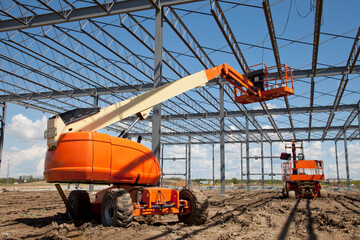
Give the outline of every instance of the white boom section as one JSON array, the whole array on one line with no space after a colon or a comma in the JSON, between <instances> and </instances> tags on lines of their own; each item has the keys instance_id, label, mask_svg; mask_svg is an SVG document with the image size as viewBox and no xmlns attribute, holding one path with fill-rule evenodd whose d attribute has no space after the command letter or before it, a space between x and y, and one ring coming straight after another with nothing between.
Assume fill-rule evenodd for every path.
<instances>
[{"instance_id":1,"label":"white boom section","mask_svg":"<svg viewBox=\"0 0 360 240\"><path fill-rule=\"evenodd\" d=\"M57 143L61 134L69 132L96 131L117 122L130 116L136 114L140 115L142 118L146 118L149 113L152 109L152 107L158 104L185 92L194 88L203 87L209 80L206 75L205 70L199 72L177 80L134 97L101 109L98 113L72 123L66 125L58 115L48 120L47 129L44 134L45 139L47 139L48 147L51 149L57 146Z\"/></svg>"}]
</instances>

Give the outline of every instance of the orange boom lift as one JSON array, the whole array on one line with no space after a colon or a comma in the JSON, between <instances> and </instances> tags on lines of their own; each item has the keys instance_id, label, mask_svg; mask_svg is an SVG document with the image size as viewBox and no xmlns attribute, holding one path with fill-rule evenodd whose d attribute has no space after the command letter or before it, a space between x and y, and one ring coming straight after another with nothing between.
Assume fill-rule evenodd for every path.
<instances>
[{"instance_id":1,"label":"orange boom lift","mask_svg":"<svg viewBox=\"0 0 360 240\"><path fill-rule=\"evenodd\" d=\"M180 221L190 224L201 224L206 221L208 213L208 202L206 197L200 190L192 189L183 189L179 191L155 186L159 180L161 173L158 161L153 152L141 144L121 137L114 137L96 131L135 114L141 120L147 117L153 106L194 88L205 86L207 82L220 76L230 82L241 95L234 98L240 103L246 103L264 101L293 94L293 87L288 85L291 77L288 73L277 78L285 85L276 84L271 86L267 67L262 72L253 74L250 70L245 77L226 64L193 74L126 100L101 109L97 108L77 109L57 115L49 119L44 136L47 140L48 150L46 154L44 176L47 182L56 183L77 183L112 184L112 186L97 193L95 201L91 203L87 192L82 190L72 191L67 200L59 184L55 184L69 212L76 222L88 217L92 213L101 215L103 226L129 226L134 216L176 213Z\"/></svg>"},{"instance_id":2,"label":"orange boom lift","mask_svg":"<svg viewBox=\"0 0 360 240\"><path fill-rule=\"evenodd\" d=\"M327 194L325 190L321 188L320 180L321 181L325 180L323 165L323 161L319 160L304 160L303 147L302 143L297 146L294 140L289 147L289 145L285 145L285 149L291 149L293 154L286 153L282 153L280 157L283 160L287 160L287 162L281 164L282 171L283 187L282 191L283 197L296 198L313 198L321 196L322 197L327 197ZM297 160L296 149L300 149L300 153Z\"/></svg>"}]
</instances>

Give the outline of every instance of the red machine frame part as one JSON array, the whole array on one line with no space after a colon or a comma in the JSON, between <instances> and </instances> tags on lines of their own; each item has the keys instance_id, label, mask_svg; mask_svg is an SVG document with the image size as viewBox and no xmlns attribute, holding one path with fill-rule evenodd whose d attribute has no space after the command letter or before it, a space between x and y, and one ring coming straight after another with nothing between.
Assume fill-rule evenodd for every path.
<instances>
[{"instance_id":1,"label":"red machine frame part","mask_svg":"<svg viewBox=\"0 0 360 240\"><path fill-rule=\"evenodd\" d=\"M289 96L294 94L294 90L292 70L289 66L282 64L279 66L275 66L267 67L267 65L263 63L258 64L254 65L247 68L247 75L251 74L250 69L259 66L265 66L262 68L264 76L263 79L259 79L256 83L256 79L253 83L256 89L257 87L258 95L253 95L249 94L249 91L244 91L235 87L235 101L239 103L246 104L256 102L261 102L270 100L281 97ZM282 69L282 75L279 76L278 69ZM255 86L262 86L258 87Z\"/></svg>"},{"instance_id":2,"label":"red machine frame part","mask_svg":"<svg viewBox=\"0 0 360 240\"><path fill-rule=\"evenodd\" d=\"M292 95L294 94L293 77L291 67L283 64L279 66L272 66L268 68L266 64L260 63L247 68L247 73L243 75L239 73L226 63L207 70L205 70L208 79L212 79L218 76L220 76L228 81L235 88L235 101L242 104L266 101L281 97ZM263 71L260 75L263 79L256 82L250 80L250 69L258 66L264 66ZM282 76L277 72L270 72L275 70L282 69ZM262 89L256 86L258 84L264 87Z\"/></svg>"},{"instance_id":3,"label":"red machine frame part","mask_svg":"<svg viewBox=\"0 0 360 240\"><path fill-rule=\"evenodd\" d=\"M174 214L178 215L179 220L187 224L193 225L200 225L206 222L208 215L208 199L200 189L183 189L179 192L177 190L159 187L143 187L127 185L115 185L100 191L96 193L95 201L91 203L89 195L85 190L75 190L71 192L67 200L60 185L56 184L57 189L65 204L68 214L75 222L75 224L80 225L85 221L90 219L91 215L100 215L102 224L105 226L129 227L134 217L138 216L157 215Z\"/></svg>"}]
</instances>

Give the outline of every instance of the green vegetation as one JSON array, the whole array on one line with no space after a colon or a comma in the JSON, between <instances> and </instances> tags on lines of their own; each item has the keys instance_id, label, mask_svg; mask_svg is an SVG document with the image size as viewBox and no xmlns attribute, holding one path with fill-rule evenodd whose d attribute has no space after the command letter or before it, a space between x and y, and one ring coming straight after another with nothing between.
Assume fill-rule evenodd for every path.
<instances>
[{"instance_id":1,"label":"green vegetation","mask_svg":"<svg viewBox=\"0 0 360 240\"><path fill-rule=\"evenodd\" d=\"M241 184L241 179L238 179L234 177L235 178L230 179L226 179L225 182L226 185L234 184ZM207 182L212 183L212 179L208 179L202 178L200 179L195 179L191 181L193 181L199 184L201 183L199 182L204 182L209 181ZM250 180L250 184L253 185L261 185L262 180ZM282 184L282 180L277 180L273 179L274 185L278 185L281 186ZM265 185L271 185L271 180L264 180ZM220 184L220 179L215 179L215 184ZM246 184L246 178L244 178L243 183L244 184ZM174 178L173 180L175 180Z\"/></svg>"},{"instance_id":2,"label":"green vegetation","mask_svg":"<svg viewBox=\"0 0 360 240\"><path fill-rule=\"evenodd\" d=\"M45 179L42 177L34 177L31 175L23 175L25 176L21 176L18 178L0 178L0 182L1 184L5 184L24 183L24 182L28 183L33 182L42 181Z\"/></svg>"},{"instance_id":3,"label":"green vegetation","mask_svg":"<svg viewBox=\"0 0 360 240\"><path fill-rule=\"evenodd\" d=\"M227 179L225 180L225 184L228 185L232 184L237 185L241 184L241 179L233 178L231 179ZM208 181L211 185L212 183L212 179L208 179L202 178L200 179L195 179L191 181L198 183L199 184L201 183L199 182L204 182ZM256 179L258 180L250 180L250 185L253 185L257 186L261 185L262 181L263 180ZM360 187L360 180L354 180L350 181L351 186L352 184L356 187ZM273 182L274 186L282 186L283 182L282 180L275 180L274 178ZM337 186L337 182L333 182L329 183L324 181L322 184L324 186ZM265 185L271 185L271 180L269 179L265 180L264 181ZM347 182L345 181L341 181L341 186L347 186ZM215 184L220 184L220 179L215 179ZM243 179L243 184L246 184L246 178ZM176 180L176 178L173 178L173 180Z\"/></svg>"}]
</instances>

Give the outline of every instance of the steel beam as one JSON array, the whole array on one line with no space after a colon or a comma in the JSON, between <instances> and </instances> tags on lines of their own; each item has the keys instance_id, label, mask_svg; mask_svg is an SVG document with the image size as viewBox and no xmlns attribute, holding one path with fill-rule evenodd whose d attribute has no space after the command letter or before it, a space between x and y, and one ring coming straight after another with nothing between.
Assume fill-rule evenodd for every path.
<instances>
[{"instance_id":1,"label":"steel beam","mask_svg":"<svg viewBox=\"0 0 360 240\"><path fill-rule=\"evenodd\" d=\"M360 101L359 101L352 111L347 119L344 124L344 128L340 130L337 134L335 138L335 141L341 137L351 124L359 114L360 105Z\"/></svg>"},{"instance_id":2,"label":"steel beam","mask_svg":"<svg viewBox=\"0 0 360 240\"><path fill-rule=\"evenodd\" d=\"M161 132L162 136L212 136L210 135L216 136L220 136L220 131L212 131L208 132L202 131L197 131L195 132ZM230 134L235 135L244 134L244 130L224 130L224 134L226 135ZM294 132L299 133L308 133L309 129L307 127L303 127L301 128L296 128L295 127ZM291 133L294 131L290 128L280 128L278 129L280 133ZM323 132L325 129L325 127L313 127L312 130L314 132ZM343 126L333 126L328 130L331 131L338 131L344 128L343 127ZM262 129L262 132L265 134L273 133L273 129ZM358 129L358 125L350 125L347 130L353 130ZM250 129L248 132L251 134L258 134L258 130L256 129ZM149 136L152 134L150 133L144 133L143 136ZM128 136L135 136L139 133L133 133Z\"/></svg>"},{"instance_id":3,"label":"steel beam","mask_svg":"<svg viewBox=\"0 0 360 240\"><path fill-rule=\"evenodd\" d=\"M270 38L272 46L276 64L278 69L279 76L283 75L282 74L281 66L281 62L278 49L274 27L269 1L267 0L263 0L262 4L268 28ZM289 109L289 104L287 96L285 96L284 99L286 107L288 111L289 122L292 129L293 131L294 127L290 110ZM293 136L293 138L296 139L296 136L294 130L293 132L292 130Z\"/></svg>"},{"instance_id":4,"label":"steel beam","mask_svg":"<svg viewBox=\"0 0 360 240\"><path fill-rule=\"evenodd\" d=\"M211 0L210 5L211 3L211 12L223 35L241 68L244 74L247 74L247 70L248 66L236 39L226 18L217 0Z\"/></svg>"},{"instance_id":5,"label":"steel beam","mask_svg":"<svg viewBox=\"0 0 360 240\"><path fill-rule=\"evenodd\" d=\"M66 98L70 95L72 97L84 97L89 96L95 93L100 96L103 95L108 95L122 93L126 93L148 91L153 88L153 84L149 83L150 84L141 84L129 86L122 85L104 88L100 87L77 90L76 89L69 91L58 91L40 92L36 92L29 94L20 94L14 95L10 94L0 95L0 101L3 101L16 103L17 101L32 100L53 99L62 98ZM344 74L349 74L349 70L346 70L346 66L342 67L326 68L317 69L317 77L323 77L336 76ZM293 75L294 78L305 78L312 77L311 68L306 70L294 70ZM355 74L360 74L360 65L356 65L351 73ZM215 81L210 81L205 85L211 86L219 84ZM227 80L222 80L223 84L228 84Z\"/></svg>"},{"instance_id":6,"label":"steel beam","mask_svg":"<svg viewBox=\"0 0 360 240\"><path fill-rule=\"evenodd\" d=\"M208 142L199 140L195 142L192 142L193 145L200 144L210 144L214 142L214 144L220 144L220 142L218 141L213 141L212 139L211 143L209 140ZM178 142L173 142L163 143L166 145L186 145L187 143L188 142L180 141L176 141ZM226 144L230 143L228 144L246 143L246 140L234 140L230 141L225 141L225 145ZM335 138L327 138L323 141L327 141L334 142L335 140ZM312 138L311 141L322 141L321 138ZM300 138L296 140L299 141L307 141L307 138ZM293 139L291 138L286 138L285 141L290 143ZM273 143L278 142L283 142L280 140L273 140ZM251 143L257 143L259 142L253 141L248 141ZM339 141L343 141L345 139L341 138L340 137ZM353 140L360 140L360 137L356 138Z\"/></svg>"},{"instance_id":7,"label":"steel beam","mask_svg":"<svg viewBox=\"0 0 360 240\"><path fill-rule=\"evenodd\" d=\"M314 78L316 76L316 72L318 53L320 34L321 20L322 16L322 12L323 0L317 0L316 3L316 12L315 16L314 33L313 47L312 64L312 68L313 76L311 79L310 101L310 106L311 110L309 114L309 128L310 130L308 134L308 138L310 139L312 123L312 110L314 102L315 83Z\"/></svg>"},{"instance_id":8,"label":"steel beam","mask_svg":"<svg viewBox=\"0 0 360 240\"><path fill-rule=\"evenodd\" d=\"M343 75L341 79L337 93L333 103L334 107L334 111L336 111L340 104L340 102L348 82L349 78L348 79L348 74L352 74L360 52L360 27L359 27L351 50L349 56L346 66L348 69L348 73ZM326 136L327 132L331 125L332 121L334 117L334 112L332 111L329 116L328 120L326 124L326 128L322 136L323 140Z\"/></svg>"},{"instance_id":9,"label":"steel beam","mask_svg":"<svg viewBox=\"0 0 360 240\"><path fill-rule=\"evenodd\" d=\"M225 15L220 6L220 5L217 0L212 0L211 3L211 12L223 35L241 68L245 75L247 75L247 71L248 67L247 63L244 57L236 39L233 33L229 24L226 19ZM277 126L272 116L268 114L268 108L266 103L264 102L260 102L261 105L275 131L281 140L282 139L283 139L281 135L277 130Z\"/></svg>"},{"instance_id":10,"label":"steel beam","mask_svg":"<svg viewBox=\"0 0 360 240\"><path fill-rule=\"evenodd\" d=\"M36 15L30 18L26 22L22 23L15 19L2 21L0 23L0 32L3 32L43 26L59 24L69 22L78 21L82 20L121 14L126 13L147 10L154 8L153 4L148 0L129 0L125 1L119 1L114 3L111 8L106 11L101 7L97 5L81 8L73 9L65 18L61 16L56 12L46 14L42 14ZM202 0L162 0L161 2L163 7L167 7L180 4L183 4L200 1Z\"/></svg>"},{"instance_id":11,"label":"steel beam","mask_svg":"<svg viewBox=\"0 0 360 240\"><path fill-rule=\"evenodd\" d=\"M178 36L193 54L206 69L215 66L212 61L198 42L189 30L175 11L170 7L169 7L164 17L165 20ZM229 85L225 85L224 91L235 105L238 109L244 113L244 115L247 115L247 110L245 106L236 103L233 97L234 95L234 89L225 88ZM256 119L252 119L251 122L258 130L260 132L262 128L258 128L259 124L256 121ZM220 84L220 82L216 79L216 83Z\"/></svg>"}]
</instances>

